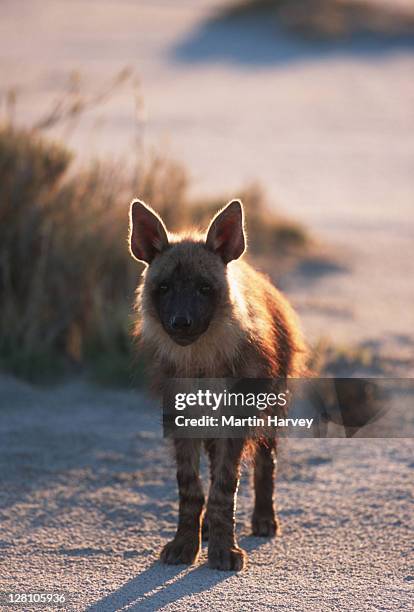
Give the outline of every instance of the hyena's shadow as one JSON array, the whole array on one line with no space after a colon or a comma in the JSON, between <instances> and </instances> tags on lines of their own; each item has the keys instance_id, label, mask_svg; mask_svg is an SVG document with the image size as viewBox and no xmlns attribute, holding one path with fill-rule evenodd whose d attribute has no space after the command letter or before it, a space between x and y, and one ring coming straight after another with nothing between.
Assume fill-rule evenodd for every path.
<instances>
[{"instance_id":1,"label":"hyena's shadow","mask_svg":"<svg viewBox=\"0 0 414 612\"><path fill-rule=\"evenodd\" d=\"M183 565L165 565L157 561L118 589L89 607L86 612L111 612L127 607L130 612L154 611L160 609L169 604L176 602L189 595L193 595L208 591L219 583L234 579L237 572L225 572L209 569L207 563L187 567ZM269 541L260 538L250 537L241 537L239 542L247 552L251 552Z\"/></svg>"}]
</instances>

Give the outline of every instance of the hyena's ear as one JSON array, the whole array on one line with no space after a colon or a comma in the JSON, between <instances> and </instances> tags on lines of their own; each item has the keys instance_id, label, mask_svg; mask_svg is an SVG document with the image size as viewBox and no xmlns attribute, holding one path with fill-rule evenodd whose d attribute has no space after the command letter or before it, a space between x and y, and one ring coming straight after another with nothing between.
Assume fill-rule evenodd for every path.
<instances>
[{"instance_id":1,"label":"hyena's ear","mask_svg":"<svg viewBox=\"0 0 414 612\"><path fill-rule=\"evenodd\" d=\"M233 200L221 211L216 215L210 224L207 234L206 243L207 248L220 256L225 264L240 257L243 253L245 249L245 242L244 221L243 208L240 200Z\"/></svg>"},{"instance_id":2,"label":"hyena's ear","mask_svg":"<svg viewBox=\"0 0 414 612\"><path fill-rule=\"evenodd\" d=\"M169 243L166 229L160 217L146 205L142 202L138 200L134 200L131 204L130 211L130 226L129 241L131 253L136 259L144 262L150 264L156 255L161 252L167 247Z\"/></svg>"}]
</instances>

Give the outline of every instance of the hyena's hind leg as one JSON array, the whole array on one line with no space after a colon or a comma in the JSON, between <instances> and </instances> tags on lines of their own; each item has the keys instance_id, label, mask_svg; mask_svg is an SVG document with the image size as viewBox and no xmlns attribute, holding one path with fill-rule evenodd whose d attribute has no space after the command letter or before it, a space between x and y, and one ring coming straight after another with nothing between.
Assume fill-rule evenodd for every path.
<instances>
[{"instance_id":1,"label":"hyena's hind leg","mask_svg":"<svg viewBox=\"0 0 414 612\"><path fill-rule=\"evenodd\" d=\"M252 531L254 536L269 537L273 537L279 532L279 526L274 507L275 454L275 445L274 441L269 439L258 444L256 450L254 466L254 479L255 501L254 510L252 518Z\"/></svg>"},{"instance_id":2,"label":"hyena's hind leg","mask_svg":"<svg viewBox=\"0 0 414 612\"><path fill-rule=\"evenodd\" d=\"M191 564L196 560L201 546L201 519L204 503L204 496L199 475L199 467L201 440L178 439L174 441L177 466L177 478L179 493L179 515L177 532L173 540L166 545L161 553L161 561L170 564Z\"/></svg>"}]
</instances>

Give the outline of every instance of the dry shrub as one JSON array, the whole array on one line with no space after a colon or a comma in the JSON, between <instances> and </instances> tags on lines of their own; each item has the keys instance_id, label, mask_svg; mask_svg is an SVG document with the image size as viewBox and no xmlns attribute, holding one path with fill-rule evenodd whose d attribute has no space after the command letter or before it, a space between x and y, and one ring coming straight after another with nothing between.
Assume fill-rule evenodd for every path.
<instances>
[{"instance_id":1,"label":"dry shrub","mask_svg":"<svg viewBox=\"0 0 414 612\"><path fill-rule=\"evenodd\" d=\"M2 125L0 133L0 365L16 373L33 379L71 365L93 363L103 379L124 381L128 377L131 354L130 326L133 295L140 273L140 266L130 258L127 246L128 204L135 194L148 202L163 216L169 228L176 229L186 223L206 224L210 215L223 205L227 199L191 204L187 198L187 176L182 167L173 162L153 156L129 172L117 165L95 163L82 170L71 170L72 155L64 146L51 142L34 131L21 130L9 125ZM241 193L247 209L248 229L252 252L270 252L303 247L307 239L306 233L298 226L274 216L266 209L261 191L256 186Z\"/></svg>"},{"instance_id":2,"label":"dry shrub","mask_svg":"<svg viewBox=\"0 0 414 612\"><path fill-rule=\"evenodd\" d=\"M141 270L129 257L126 243L128 205L132 194L136 193L152 201L163 211L173 200L178 207L182 201L186 185L185 175L176 165L164 160L156 160L128 174L119 167L96 163L82 171L68 174L72 155L61 145L50 142L33 131L18 130L10 126L2 126L0 130L0 182L2 186L0 200L0 354L1 362L16 372L30 375L60 364L59 358L76 363L105 354L127 355L130 351L129 330L129 316L132 297Z\"/></svg>"}]
</instances>

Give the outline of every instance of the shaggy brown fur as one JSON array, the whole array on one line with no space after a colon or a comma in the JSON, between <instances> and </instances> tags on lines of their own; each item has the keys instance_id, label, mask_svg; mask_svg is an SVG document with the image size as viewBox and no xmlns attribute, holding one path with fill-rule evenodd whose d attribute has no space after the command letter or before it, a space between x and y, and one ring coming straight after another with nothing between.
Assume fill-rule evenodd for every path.
<instances>
[{"instance_id":1,"label":"shaggy brown fur","mask_svg":"<svg viewBox=\"0 0 414 612\"><path fill-rule=\"evenodd\" d=\"M154 387L160 392L168 378L198 377L277 378L300 376L304 371L305 348L294 313L286 300L268 279L239 258L245 250L245 235L242 205L235 200L217 214L205 235L194 232L175 236L169 235L161 219L148 207L135 200L131 206L130 247L134 257L148 264L137 295L137 332L143 345L149 353ZM240 463L246 439L215 439L204 441L211 465L211 482L202 536L209 539L208 559L210 567L225 570L241 570L245 561L245 553L237 545L235 534L235 502L240 472ZM202 520L205 500L199 474L199 462L202 440L176 439L175 446L179 495L179 519L176 537L162 550L161 559L167 563L194 563L200 549ZM274 459L274 445L258 443L256 448L254 481L255 489L255 504L252 521L253 534L261 536L274 536L278 530L273 501ZM178 317L181 326L203 325L203 331L186 345L185 328L179 338L163 317L162 296L172 290L166 281L178 276L183 297L191 279L202 279L202 287L191 291L209 294L208 300L201 297L191 307L202 309L201 322Z\"/></svg>"}]
</instances>

